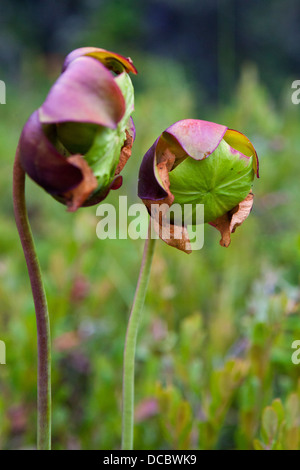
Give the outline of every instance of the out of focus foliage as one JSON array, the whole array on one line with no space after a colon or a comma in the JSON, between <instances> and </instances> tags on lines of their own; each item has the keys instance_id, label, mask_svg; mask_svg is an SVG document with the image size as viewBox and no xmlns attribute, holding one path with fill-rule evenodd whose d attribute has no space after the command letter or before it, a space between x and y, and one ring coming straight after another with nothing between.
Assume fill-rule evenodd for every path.
<instances>
[{"instance_id":1,"label":"out of focus foliage","mask_svg":"<svg viewBox=\"0 0 300 470\"><path fill-rule=\"evenodd\" d=\"M157 56L175 58L187 68L190 80L202 86L206 101L216 101L216 97L226 100L233 95L233 85L237 83L241 64L246 60L256 63L261 72L262 78L276 96L288 78L299 71L300 61L299 47L300 39L299 21L300 17L300 5L298 0L253 0L249 1L237 0L124 0L65 0L60 2L28 0L2 0L0 8L0 74L13 79L20 78L29 58L36 54L45 55L52 58L59 54L64 55L76 47L93 44L135 56L139 54L151 54Z\"/></svg>"},{"instance_id":2,"label":"out of focus foliage","mask_svg":"<svg viewBox=\"0 0 300 470\"><path fill-rule=\"evenodd\" d=\"M266 41L257 2L234 2L248 10L246 36L262 47L246 64L241 57L236 67L237 81L223 105L207 105L207 88L214 99L214 80L220 76L212 63L207 86L196 76L196 66L207 73L203 49L193 51L193 66L181 58L184 52L171 41L178 32L177 22L170 37L146 36L139 15L146 15L141 6L126 8L127 2L102 2L98 16L91 17L88 9L76 17L82 21L75 36L61 38L59 51L92 41L94 45L115 49L123 39L122 52L133 57L141 75L134 78L137 90L135 118L137 138L133 154L124 171L124 187L106 200L118 206L118 195L128 195L128 203L138 202L136 194L138 169L143 155L160 132L176 120L193 117L215 121L240 130L248 136L257 148L261 165L261 178L254 185L255 200L252 214L233 236L229 249L219 247L219 234L209 226L205 228L205 241L203 250L186 255L158 242L138 341L136 375L136 412L135 445L136 449L298 449L300 425L299 365L292 364L292 342L300 338L300 235L299 230L300 108L291 103L291 79L300 79L292 74L300 54L285 69L286 51L278 61L269 57L264 65ZM94 207L71 214L29 180L27 190L29 211L48 294L53 344L53 445L54 449L117 449L120 445L121 424L122 358L127 320L134 293L143 247L142 240L98 240L96 234L97 216ZM41 54L38 36L44 34L42 29L32 30L22 22L28 47L15 80L7 81L7 104L1 107L0 136L1 235L0 240L0 339L6 342L8 364L0 366L0 448L34 448L36 428L36 331L34 310L27 273L13 218L11 195L11 178L14 153L21 129L29 114L40 105L59 70L61 58ZM280 6L289 2L258 2L268 23ZM150 2L175 14L182 2ZM272 59L282 80L266 80ZM197 2L205 12L216 2ZM187 15L196 4L191 0L185 2ZM270 34L270 41L279 41L279 34ZM157 26L149 16L149 30ZM240 42L240 56L248 48ZM254 25L261 33L249 34ZM146 42L145 53L139 37ZM35 3L23 0L22 5ZM82 2L72 2L74 8Z\"/></svg>"}]
</instances>

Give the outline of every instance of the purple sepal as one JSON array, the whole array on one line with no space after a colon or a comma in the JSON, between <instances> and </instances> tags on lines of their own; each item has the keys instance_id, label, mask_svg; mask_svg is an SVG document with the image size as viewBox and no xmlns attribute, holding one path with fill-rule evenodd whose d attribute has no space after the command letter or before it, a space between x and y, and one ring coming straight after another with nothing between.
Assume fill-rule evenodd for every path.
<instances>
[{"instance_id":1,"label":"purple sepal","mask_svg":"<svg viewBox=\"0 0 300 470\"><path fill-rule=\"evenodd\" d=\"M82 181L83 177L80 169L68 162L66 158L59 153L51 142L46 136L39 120L38 111L35 111L30 117L24 127L20 139L20 162L25 172L38 184L51 194L61 194L74 188Z\"/></svg>"},{"instance_id":2,"label":"purple sepal","mask_svg":"<svg viewBox=\"0 0 300 470\"><path fill-rule=\"evenodd\" d=\"M138 197L142 199L159 200L164 199L167 195L167 193L158 181L155 172L156 158L156 151L157 145L160 139L159 137L149 150L148 150L143 159L140 167L138 183Z\"/></svg>"}]
</instances>

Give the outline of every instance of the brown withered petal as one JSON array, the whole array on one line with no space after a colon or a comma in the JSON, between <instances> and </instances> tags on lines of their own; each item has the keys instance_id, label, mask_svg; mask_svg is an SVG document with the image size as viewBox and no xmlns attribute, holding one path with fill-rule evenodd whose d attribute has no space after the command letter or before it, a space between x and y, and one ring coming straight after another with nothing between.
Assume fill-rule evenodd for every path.
<instances>
[{"instance_id":1,"label":"brown withered petal","mask_svg":"<svg viewBox=\"0 0 300 470\"><path fill-rule=\"evenodd\" d=\"M174 225L169 223L169 217L165 218L166 213L168 212L169 208L168 204L159 204L152 201L151 206L151 223L155 231L158 235L164 242L170 246L178 249L188 254L192 253L191 245L187 229L185 226Z\"/></svg>"},{"instance_id":2,"label":"brown withered petal","mask_svg":"<svg viewBox=\"0 0 300 470\"><path fill-rule=\"evenodd\" d=\"M88 164L85 160L82 155L79 154L70 156L67 160L81 170L83 177L83 179L80 184L73 189L63 194L66 202L67 206L69 212L75 212L93 192L97 187L97 180Z\"/></svg>"},{"instance_id":3,"label":"brown withered petal","mask_svg":"<svg viewBox=\"0 0 300 470\"><path fill-rule=\"evenodd\" d=\"M119 189L122 185L122 183L123 179L121 175L117 175L111 183L109 187L103 188L105 189L102 188L91 195L82 205L82 207L87 207L98 204L104 200L107 196L109 194L110 190L115 190Z\"/></svg>"},{"instance_id":4,"label":"brown withered petal","mask_svg":"<svg viewBox=\"0 0 300 470\"><path fill-rule=\"evenodd\" d=\"M130 157L132 152L132 148L135 138L135 127L132 118L130 118L130 126L126 129L125 134L126 132L126 139L121 150L119 162L117 167L115 171L115 176L119 175L119 174L122 170Z\"/></svg>"},{"instance_id":5,"label":"brown withered petal","mask_svg":"<svg viewBox=\"0 0 300 470\"><path fill-rule=\"evenodd\" d=\"M168 147L167 143L163 140L159 144L160 147L158 163L156 168L157 176L165 189L166 196L158 201L147 199L142 199L151 217L152 223L155 231L163 241L169 245L187 253L191 253L191 246L187 229L185 226L174 225L169 223L169 219L166 215L174 200L174 197L170 190L169 172L173 167L175 160L175 155Z\"/></svg>"},{"instance_id":6,"label":"brown withered petal","mask_svg":"<svg viewBox=\"0 0 300 470\"><path fill-rule=\"evenodd\" d=\"M160 159L160 163L158 164L156 169L157 171L157 175L162 183L165 189L164 191L165 197L158 200L150 199L143 199L143 201L146 206L148 210L149 214L151 214L151 208L152 204L156 204L160 205L165 204L170 207L173 202L174 197L170 191L169 186L170 188L170 183L168 174L170 170L173 165L175 158L174 154L167 148L162 154Z\"/></svg>"},{"instance_id":7,"label":"brown withered petal","mask_svg":"<svg viewBox=\"0 0 300 470\"><path fill-rule=\"evenodd\" d=\"M163 241L169 245L187 253L191 253L191 246L187 229L185 226L181 226L170 224L166 215L173 202L174 197L170 190L169 172L173 166L175 161L175 156L168 147L165 141L161 141L160 144L159 161L156 168L157 175L162 184L165 189L166 196L158 201L146 199L142 199L151 217L153 227L155 231Z\"/></svg>"},{"instance_id":8,"label":"brown withered petal","mask_svg":"<svg viewBox=\"0 0 300 470\"><path fill-rule=\"evenodd\" d=\"M220 245L226 247L230 246L231 240L230 233L234 233L237 227L240 226L249 215L252 209L254 196L251 191L246 198L242 201L234 208L222 216L218 218L212 222L209 223L221 232L221 236Z\"/></svg>"},{"instance_id":9,"label":"brown withered petal","mask_svg":"<svg viewBox=\"0 0 300 470\"><path fill-rule=\"evenodd\" d=\"M64 193L71 190L75 187L82 181L83 177L81 170L70 162L57 151L45 134L39 119L38 111L35 111L30 117L24 127L20 139L19 152L20 150L20 162L25 172L38 184L51 194L55 195Z\"/></svg>"},{"instance_id":10,"label":"brown withered petal","mask_svg":"<svg viewBox=\"0 0 300 470\"><path fill-rule=\"evenodd\" d=\"M162 152L160 156L159 160L157 164L157 170L161 181L167 193L166 198L162 201L162 203L166 202L169 206L174 202L174 197L170 190L170 186L169 173L174 165L175 159L175 155L166 147Z\"/></svg>"}]
</instances>

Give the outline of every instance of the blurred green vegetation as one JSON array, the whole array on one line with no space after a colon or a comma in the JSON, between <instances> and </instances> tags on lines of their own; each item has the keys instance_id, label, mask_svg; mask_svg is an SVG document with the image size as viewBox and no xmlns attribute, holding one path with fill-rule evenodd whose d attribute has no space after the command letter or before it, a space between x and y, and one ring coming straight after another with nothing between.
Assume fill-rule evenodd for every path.
<instances>
[{"instance_id":1,"label":"blurred green vegetation","mask_svg":"<svg viewBox=\"0 0 300 470\"><path fill-rule=\"evenodd\" d=\"M136 371L136 410L135 449L298 449L300 445L300 366L292 363L292 341L300 339L299 302L300 235L298 217L300 125L300 108L291 104L289 83L275 99L264 86L255 64L245 64L241 69L237 87L232 90L233 98L223 107L205 107L205 92L175 60L149 55L131 55L139 70L139 76L132 78L137 87L135 119L137 136L132 156L123 172L124 182L122 189L110 194L106 202L117 204L119 195L128 195L129 203L137 202L137 176L141 159L158 135L176 120L190 118L211 120L242 131L254 144L260 157L261 177L254 185L255 201L251 215L232 237L232 242L228 250L219 246L219 233L210 226L205 227L205 242L202 250L186 255L158 241L138 341ZM53 449L119 449L121 438L122 359L126 327L139 270L143 247L142 240L98 240L96 236L96 207L91 207L71 214L29 180L27 186L28 208L45 281L50 311L53 351ZM0 449L34 448L36 439L36 331L34 310L26 268L14 222L11 195L11 182L13 158L20 132L29 114L42 103L52 82L59 72L60 60L50 63L40 58L24 65L23 79L18 86L7 83L7 105L1 107L0 138L1 231L0 244L0 339L6 342L8 364L0 366Z\"/></svg>"}]
</instances>

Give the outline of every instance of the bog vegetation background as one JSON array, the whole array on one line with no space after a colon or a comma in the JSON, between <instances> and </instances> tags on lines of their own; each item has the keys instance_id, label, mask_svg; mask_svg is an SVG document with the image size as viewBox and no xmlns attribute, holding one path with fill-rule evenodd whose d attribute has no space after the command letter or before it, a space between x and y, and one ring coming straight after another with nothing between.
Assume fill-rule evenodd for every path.
<instances>
[{"instance_id":1,"label":"bog vegetation background","mask_svg":"<svg viewBox=\"0 0 300 470\"><path fill-rule=\"evenodd\" d=\"M111 193L107 202L117 203L118 195L129 194L129 202L137 202L137 175L142 156L160 132L176 120L188 118L211 120L239 129L254 143L261 161L261 178L254 186L255 200L253 214L233 237L229 249L220 248L218 231L205 227L205 248L188 256L158 242L138 343L136 377L136 422L135 445L137 449L242 449L265 448L298 449L300 444L300 366L292 363L292 341L300 339L299 292L300 245L299 223L300 107L291 103L291 83L300 77L300 6L296 0L239 1L235 0L143 0L63 1L4 0L1 6L0 25L0 79L6 81L6 104L0 107L1 212L0 263L0 339L6 342L8 364L0 366L0 448L34 448L36 425L36 331L34 310L27 273L13 217L11 187L13 158L20 132L29 115L43 102L49 88L60 72L63 56L76 47L93 45L133 57L140 74L135 78L137 137L132 156L124 171L124 188L115 194ZM28 180L28 205L48 295L53 343L53 447L57 449L114 449L120 446L122 357L127 320L134 292L142 250L143 240L98 240L96 234L97 220L94 207L71 215Z\"/></svg>"}]
</instances>

